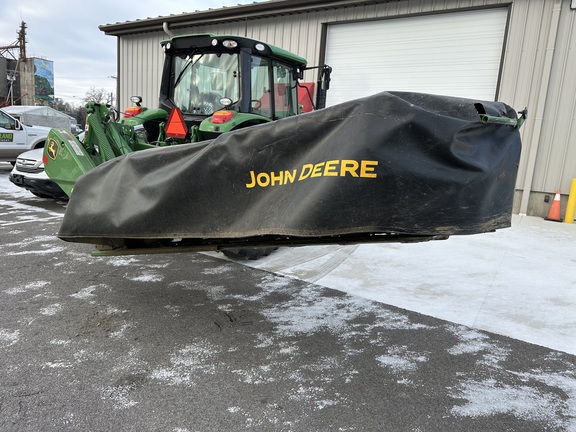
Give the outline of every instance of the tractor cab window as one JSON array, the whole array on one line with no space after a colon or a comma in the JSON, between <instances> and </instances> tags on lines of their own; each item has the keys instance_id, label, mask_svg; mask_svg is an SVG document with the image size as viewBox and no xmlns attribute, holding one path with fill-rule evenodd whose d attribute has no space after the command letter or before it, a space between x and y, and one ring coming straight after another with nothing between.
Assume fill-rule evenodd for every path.
<instances>
[{"instance_id":1,"label":"tractor cab window","mask_svg":"<svg viewBox=\"0 0 576 432\"><path fill-rule=\"evenodd\" d=\"M268 59L253 55L251 61L251 112L257 114L272 118L272 114L270 102L270 72L269 74L270 62Z\"/></svg>"},{"instance_id":2,"label":"tractor cab window","mask_svg":"<svg viewBox=\"0 0 576 432\"><path fill-rule=\"evenodd\" d=\"M205 54L195 54L183 57L173 57L173 79L171 87L172 91L171 98L175 105L181 109L183 113L209 115L223 108L222 99L229 99L234 103L238 101L240 96L239 72L239 63L237 54L203 53Z\"/></svg>"},{"instance_id":3,"label":"tractor cab window","mask_svg":"<svg viewBox=\"0 0 576 432\"><path fill-rule=\"evenodd\" d=\"M277 118L281 118L296 115L298 111L296 106L297 102L297 86L294 78L293 67L288 66L278 63L274 64L274 84L275 106L275 114Z\"/></svg>"},{"instance_id":4,"label":"tractor cab window","mask_svg":"<svg viewBox=\"0 0 576 432\"><path fill-rule=\"evenodd\" d=\"M286 117L297 114L297 89L296 82L294 78L293 67L289 66L257 56L253 55L251 66L251 112L275 119Z\"/></svg>"}]
</instances>

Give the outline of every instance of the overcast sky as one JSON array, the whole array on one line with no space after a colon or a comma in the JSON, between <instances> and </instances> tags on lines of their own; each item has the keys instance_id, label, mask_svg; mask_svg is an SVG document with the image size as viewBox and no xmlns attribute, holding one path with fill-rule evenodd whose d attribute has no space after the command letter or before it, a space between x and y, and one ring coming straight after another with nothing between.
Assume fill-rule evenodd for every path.
<instances>
[{"instance_id":1,"label":"overcast sky","mask_svg":"<svg viewBox=\"0 0 576 432\"><path fill-rule=\"evenodd\" d=\"M55 97L78 105L91 87L115 91L115 80L109 77L116 76L116 36L107 36L97 28L101 25L175 14L253 3L249 0L103 0L92 2L76 0L10 0L10 7L4 4L0 26L0 46L8 45L16 41L20 24L23 20L27 26L27 57L39 57L54 61ZM15 57L19 53L14 51Z\"/></svg>"}]
</instances>

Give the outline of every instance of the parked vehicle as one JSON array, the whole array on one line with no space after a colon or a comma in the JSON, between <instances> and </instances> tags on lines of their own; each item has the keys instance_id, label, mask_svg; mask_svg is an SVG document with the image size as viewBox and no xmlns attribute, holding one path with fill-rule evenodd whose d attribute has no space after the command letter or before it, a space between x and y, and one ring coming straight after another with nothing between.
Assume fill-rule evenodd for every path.
<instances>
[{"instance_id":1,"label":"parked vehicle","mask_svg":"<svg viewBox=\"0 0 576 432\"><path fill-rule=\"evenodd\" d=\"M38 148L20 154L17 158L14 167L9 176L9 180L17 186L27 189L34 195L43 198L68 199L68 197L62 189L53 181L48 177L44 169L44 165L42 161L43 153L43 148Z\"/></svg>"},{"instance_id":2,"label":"parked vehicle","mask_svg":"<svg viewBox=\"0 0 576 432\"><path fill-rule=\"evenodd\" d=\"M15 165L18 155L26 151L33 149L39 149L43 148L47 137L51 129L47 127L27 125L16 119L1 109L0 110L0 162L9 162Z\"/></svg>"},{"instance_id":3,"label":"parked vehicle","mask_svg":"<svg viewBox=\"0 0 576 432\"><path fill-rule=\"evenodd\" d=\"M29 191L33 194L41 198L61 199L68 200L68 195L61 189L59 185L49 178L44 169L43 156L43 147L27 151L20 154L16 160L16 162L8 178L12 183ZM85 132L81 132L76 138L80 141L83 141Z\"/></svg>"}]
</instances>

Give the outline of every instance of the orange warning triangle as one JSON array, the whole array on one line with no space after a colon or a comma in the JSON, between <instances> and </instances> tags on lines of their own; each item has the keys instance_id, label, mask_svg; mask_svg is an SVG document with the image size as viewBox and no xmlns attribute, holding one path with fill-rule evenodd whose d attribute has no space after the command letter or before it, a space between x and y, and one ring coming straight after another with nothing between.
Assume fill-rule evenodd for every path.
<instances>
[{"instance_id":1,"label":"orange warning triangle","mask_svg":"<svg viewBox=\"0 0 576 432\"><path fill-rule=\"evenodd\" d=\"M173 108L170 113L168 119L166 127L166 136L173 138L185 138L187 133L188 129L185 123L180 108Z\"/></svg>"}]
</instances>

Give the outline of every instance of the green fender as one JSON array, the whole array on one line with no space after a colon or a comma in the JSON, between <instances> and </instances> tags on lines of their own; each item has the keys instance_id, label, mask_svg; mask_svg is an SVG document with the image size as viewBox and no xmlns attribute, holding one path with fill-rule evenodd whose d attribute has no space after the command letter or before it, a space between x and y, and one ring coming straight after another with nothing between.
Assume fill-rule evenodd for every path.
<instances>
[{"instance_id":1,"label":"green fender","mask_svg":"<svg viewBox=\"0 0 576 432\"><path fill-rule=\"evenodd\" d=\"M158 108L148 108L144 107L141 113L135 116L127 118L123 118L120 123L124 124L134 126L140 125L147 121L154 120L158 120L165 121L168 116L168 112L162 109Z\"/></svg>"},{"instance_id":2,"label":"green fender","mask_svg":"<svg viewBox=\"0 0 576 432\"><path fill-rule=\"evenodd\" d=\"M269 118L261 115L250 113L239 113L235 111L226 111L232 114L232 118L226 122L220 123L214 123L213 121L214 115L203 120L200 125L200 133L208 133L219 134L229 132L236 129L260 123L267 123L273 121Z\"/></svg>"}]
</instances>

